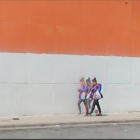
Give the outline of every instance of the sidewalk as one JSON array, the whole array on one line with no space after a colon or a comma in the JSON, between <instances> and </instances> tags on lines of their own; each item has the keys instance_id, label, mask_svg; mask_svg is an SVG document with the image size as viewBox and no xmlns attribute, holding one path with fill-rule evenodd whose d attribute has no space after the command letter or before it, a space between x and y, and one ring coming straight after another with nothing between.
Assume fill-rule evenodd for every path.
<instances>
[{"instance_id":1,"label":"sidewalk","mask_svg":"<svg viewBox=\"0 0 140 140\"><path fill-rule=\"evenodd\" d=\"M18 116L19 120L13 120L13 118L0 118L0 128L17 127L23 127L44 126L61 125L81 124L105 123L111 123L128 122L140 122L140 113L138 112L132 112L134 113L130 113L110 114L103 114L103 116L98 116L98 117L93 115L93 116L86 117L83 115L77 116L79 115L61 115L43 116L39 116L23 117L19 117Z\"/></svg>"}]
</instances>

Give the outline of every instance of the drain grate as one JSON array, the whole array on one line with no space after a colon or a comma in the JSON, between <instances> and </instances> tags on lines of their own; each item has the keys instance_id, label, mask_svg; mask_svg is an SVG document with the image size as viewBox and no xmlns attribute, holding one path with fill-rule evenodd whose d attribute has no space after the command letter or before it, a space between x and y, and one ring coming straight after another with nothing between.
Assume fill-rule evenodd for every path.
<instances>
[{"instance_id":1,"label":"drain grate","mask_svg":"<svg viewBox=\"0 0 140 140\"><path fill-rule=\"evenodd\" d=\"M21 120L18 118L13 118L13 120Z\"/></svg>"}]
</instances>

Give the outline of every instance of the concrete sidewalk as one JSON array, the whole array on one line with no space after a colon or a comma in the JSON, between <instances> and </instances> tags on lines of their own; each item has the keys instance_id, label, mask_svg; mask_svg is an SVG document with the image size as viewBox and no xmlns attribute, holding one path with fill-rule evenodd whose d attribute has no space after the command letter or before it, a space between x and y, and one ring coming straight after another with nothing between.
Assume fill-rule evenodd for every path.
<instances>
[{"instance_id":1,"label":"concrete sidewalk","mask_svg":"<svg viewBox=\"0 0 140 140\"><path fill-rule=\"evenodd\" d=\"M140 122L140 113L138 112L132 112L134 113L130 113L108 114L103 114L103 116L90 116L86 117L83 115L77 116L79 115L61 115L43 116L36 116L20 117L19 116L17 120L16 118L18 117L13 118L0 118L0 128L17 127L25 127L42 126L47 126L60 125L64 125L81 124L85 124L102 123L111 123L128 122Z\"/></svg>"}]
</instances>

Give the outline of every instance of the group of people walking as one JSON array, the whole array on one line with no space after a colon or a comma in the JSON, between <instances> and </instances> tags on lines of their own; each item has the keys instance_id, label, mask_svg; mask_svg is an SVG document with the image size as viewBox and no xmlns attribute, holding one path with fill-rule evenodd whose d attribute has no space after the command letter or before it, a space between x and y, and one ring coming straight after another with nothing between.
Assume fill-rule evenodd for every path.
<instances>
[{"instance_id":1,"label":"group of people walking","mask_svg":"<svg viewBox=\"0 0 140 140\"><path fill-rule=\"evenodd\" d=\"M92 81L92 83L89 77L85 82L84 78L83 78L80 80L81 86L79 90L78 89L79 93L79 100L78 102L79 114L81 114L81 103L84 103L86 109L86 113L85 116L88 116L89 115L90 117L93 112L95 108L96 105L98 109L99 114L98 112L97 116L102 116L102 113L101 108L99 102L100 99L104 97L103 96L101 92L102 85L98 83L97 84L97 80L95 77ZM91 104L92 100L93 102L92 107Z\"/></svg>"}]
</instances>

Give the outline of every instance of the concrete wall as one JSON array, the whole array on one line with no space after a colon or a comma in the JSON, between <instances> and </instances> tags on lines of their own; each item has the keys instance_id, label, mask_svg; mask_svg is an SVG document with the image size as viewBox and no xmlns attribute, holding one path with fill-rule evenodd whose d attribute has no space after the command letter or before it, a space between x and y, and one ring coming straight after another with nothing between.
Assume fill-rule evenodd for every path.
<instances>
[{"instance_id":1,"label":"concrete wall","mask_svg":"<svg viewBox=\"0 0 140 140\"><path fill-rule=\"evenodd\" d=\"M78 113L77 105L78 97L79 79L82 77L88 78L89 77L93 78L96 76L98 80L103 86L103 90L104 98L101 102L103 112L115 112L138 111L140 110L140 106L139 102L140 96L140 35L140 0L128 0L127 3L123 0L0 0L0 116L31 115L65 114L68 113ZM84 107L82 112L85 112Z\"/></svg>"},{"instance_id":2,"label":"concrete wall","mask_svg":"<svg viewBox=\"0 0 140 140\"><path fill-rule=\"evenodd\" d=\"M78 113L77 103L79 94L77 90L80 87L79 80L82 76L86 78L90 77L93 78L96 76L99 82L103 84L103 90L104 98L100 102L104 113L110 113L132 111L139 111L140 106L139 102L140 94L139 95L140 89L140 66L138 65L140 62L140 58L119 57L95 56L65 55L33 54L2 53L0 53L0 115L1 116L31 115L42 115L59 114L74 113ZM83 107L83 113L85 112L85 108Z\"/></svg>"}]
</instances>

